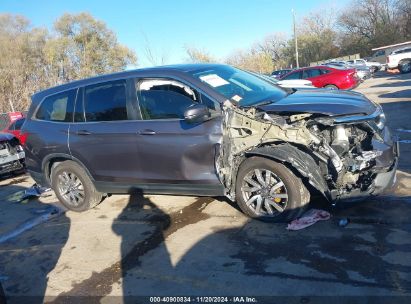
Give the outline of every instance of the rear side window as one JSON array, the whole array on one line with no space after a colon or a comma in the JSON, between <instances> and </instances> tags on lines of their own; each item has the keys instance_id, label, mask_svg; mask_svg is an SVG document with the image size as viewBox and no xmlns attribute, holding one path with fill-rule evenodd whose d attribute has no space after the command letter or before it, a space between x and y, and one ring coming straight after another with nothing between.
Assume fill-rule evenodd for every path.
<instances>
[{"instance_id":1,"label":"rear side window","mask_svg":"<svg viewBox=\"0 0 411 304\"><path fill-rule=\"evenodd\" d=\"M84 105L86 121L110 121L127 120L126 93L126 80L120 80L118 81L107 82L85 87L84 95Z\"/></svg>"},{"instance_id":2,"label":"rear side window","mask_svg":"<svg viewBox=\"0 0 411 304\"><path fill-rule=\"evenodd\" d=\"M148 79L139 82L137 86L137 94L141 113L143 120L164 119L184 119L184 112L188 107L199 100L197 93L184 84L173 80L161 79Z\"/></svg>"},{"instance_id":3,"label":"rear side window","mask_svg":"<svg viewBox=\"0 0 411 304\"><path fill-rule=\"evenodd\" d=\"M72 122L73 117L73 113L74 101L76 96L77 88L72 90L67 91L54 95L50 96L44 99L36 113L35 117L40 120L62 122Z\"/></svg>"},{"instance_id":4,"label":"rear side window","mask_svg":"<svg viewBox=\"0 0 411 304\"><path fill-rule=\"evenodd\" d=\"M284 80L300 79L301 79L300 74L301 76L301 72L299 71L300 72L295 72L288 75L281 79Z\"/></svg>"},{"instance_id":5,"label":"rear side window","mask_svg":"<svg viewBox=\"0 0 411 304\"><path fill-rule=\"evenodd\" d=\"M303 79L308 78L316 77L321 75L321 73L320 69L308 69L303 71Z\"/></svg>"}]
</instances>

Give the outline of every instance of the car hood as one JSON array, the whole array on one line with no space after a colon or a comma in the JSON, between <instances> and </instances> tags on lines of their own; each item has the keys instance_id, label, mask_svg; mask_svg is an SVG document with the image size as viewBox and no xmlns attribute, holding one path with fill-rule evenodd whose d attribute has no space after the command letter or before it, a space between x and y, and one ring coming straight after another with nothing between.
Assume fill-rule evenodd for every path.
<instances>
[{"instance_id":1,"label":"car hood","mask_svg":"<svg viewBox=\"0 0 411 304\"><path fill-rule=\"evenodd\" d=\"M369 115L375 112L377 108L377 105L370 101L363 95L359 93L350 91L340 91L325 89L312 89L306 90L299 90L276 102L259 106L257 108L266 112L274 112L315 113L331 116L359 114Z\"/></svg>"}]
</instances>

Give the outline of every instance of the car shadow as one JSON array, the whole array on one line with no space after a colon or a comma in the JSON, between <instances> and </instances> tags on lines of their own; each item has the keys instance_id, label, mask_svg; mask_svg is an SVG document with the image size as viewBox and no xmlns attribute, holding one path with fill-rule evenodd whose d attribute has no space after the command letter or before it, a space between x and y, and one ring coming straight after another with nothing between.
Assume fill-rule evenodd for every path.
<instances>
[{"instance_id":1,"label":"car shadow","mask_svg":"<svg viewBox=\"0 0 411 304\"><path fill-rule=\"evenodd\" d=\"M411 100L411 89L404 89L406 90L402 90L390 93L381 94L377 97L384 98L410 98L410 102Z\"/></svg>"},{"instance_id":2,"label":"car shadow","mask_svg":"<svg viewBox=\"0 0 411 304\"><path fill-rule=\"evenodd\" d=\"M371 88L388 87L402 87L411 86L411 80L409 81L400 81L388 83L379 84L377 85L371 86Z\"/></svg>"},{"instance_id":3,"label":"car shadow","mask_svg":"<svg viewBox=\"0 0 411 304\"><path fill-rule=\"evenodd\" d=\"M409 216L411 212L411 197L398 198L389 196L378 198L370 198L360 203L342 204L332 210L333 216L331 220L318 223L301 231L286 231L284 223L269 223L248 219L243 216L232 227L230 216L209 215L205 210L198 207L209 202L203 198L174 213L164 214L150 199L139 196L133 196L121 216L128 217L131 208L142 208L154 212L146 217L152 219L155 229L145 241L137 244L129 251L127 243L130 236L120 233L124 243L121 263L123 303L136 303L140 299L134 296L200 296L225 295L229 296L272 295L293 295L298 283L298 294L315 295L334 293L341 295L352 290L374 292L378 290L389 292L407 294L411 293L411 266L408 258L411 253L411 249L406 240L411 233L409 226ZM183 250L193 237L192 233L205 235ZM339 221L342 217L348 219L348 225L344 227L339 226ZM204 233L204 227L211 227L210 233ZM320 286L333 286L330 290ZM118 231L114 223L113 230ZM391 207L387 211L388 203Z\"/></svg>"}]
</instances>

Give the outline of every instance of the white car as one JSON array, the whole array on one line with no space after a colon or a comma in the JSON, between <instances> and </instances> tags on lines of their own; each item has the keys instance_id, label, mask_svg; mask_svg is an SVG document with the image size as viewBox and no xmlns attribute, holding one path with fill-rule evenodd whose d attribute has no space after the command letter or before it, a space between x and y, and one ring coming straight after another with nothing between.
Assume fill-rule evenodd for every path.
<instances>
[{"instance_id":1,"label":"white car","mask_svg":"<svg viewBox=\"0 0 411 304\"><path fill-rule=\"evenodd\" d=\"M313 86L311 81L302 79L283 80L279 80L274 77L275 76L270 76L250 71L247 71L250 73L262 79L271 83L279 86L283 88L303 89L303 88L307 89L311 88L315 88L317 87Z\"/></svg>"},{"instance_id":2,"label":"white car","mask_svg":"<svg viewBox=\"0 0 411 304\"><path fill-rule=\"evenodd\" d=\"M364 65L372 69L373 72L375 72L381 69L382 68L382 64L378 62L372 61L367 61L364 59L352 59L354 60L349 60L345 62L355 65Z\"/></svg>"},{"instance_id":3,"label":"white car","mask_svg":"<svg viewBox=\"0 0 411 304\"><path fill-rule=\"evenodd\" d=\"M389 69L394 69L398 68L402 73L406 73L411 72L411 47L405 47L407 48L398 49L394 51L388 56L387 57L387 65Z\"/></svg>"},{"instance_id":4,"label":"white car","mask_svg":"<svg viewBox=\"0 0 411 304\"><path fill-rule=\"evenodd\" d=\"M310 80L298 79L293 79L291 80L278 80L277 83L280 86L286 88L294 88L298 89L305 88L315 88Z\"/></svg>"}]
</instances>

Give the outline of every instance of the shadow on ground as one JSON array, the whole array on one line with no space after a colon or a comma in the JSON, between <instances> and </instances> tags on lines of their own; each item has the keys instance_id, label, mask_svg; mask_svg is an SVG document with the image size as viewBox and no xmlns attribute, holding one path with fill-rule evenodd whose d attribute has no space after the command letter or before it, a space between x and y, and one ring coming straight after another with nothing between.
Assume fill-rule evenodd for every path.
<instances>
[{"instance_id":1,"label":"shadow on ground","mask_svg":"<svg viewBox=\"0 0 411 304\"><path fill-rule=\"evenodd\" d=\"M407 89L403 90L389 93L380 94L379 97L382 98L410 98L410 102L411 100L411 89Z\"/></svg>"},{"instance_id":2,"label":"shadow on ground","mask_svg":"<svg viewBox=\"0 0 411 304\"><path fill-rule=\"evenodd\" d=\"M23 176L12 180L6 185L1 186L3 196L0 200L0 247L0 279L8 303L43 303L48 281L48 275L54 268L60 256L62 250L68 238L70 229L70 220L63 214L44 222L40 225L31 228L30 233L17 233L37 221L41 221L42 217L49 217L55 207L49 204L44 204L36 199L20 201L21 197L27 188L17 185L27 177ZM48 229L51 233L41 233ZM9 235L15 235L9 239Z\"/></svg>"},{"instance_id":3,"label":"shadow on ground","mask_svg":"<svg viewBox=\"0 0 411 304\"><path fill-rule=\"evenodd\" d=\"M122 260L74 286L72 290L56 298L56 303L74 303L73 295L95 295L94 301L98 302L111 293L116 286L122 289L124 303L136 303L137 299L132 296L213 295L342 295L411 294L411 246L408 241L411 236L411 197L399 198L388 196L363 202L340 205L333 210L333 218L326 222L320 222L304 230L293 232L285 230L286 224L266 223L247 219L237 212L235 216L223 215L211 215L209 211L225 201L217 202L210 198L200 198L177 212L166 214L148 198L137 194L131 196L127 205L112 226L114 231L122 238ZM143 241L136 243L130 248L130 235L125 233L119 221L145 221L154 228ZM339 218L348 218L350 222L344 229L338 225ZM189 244L197 236L199 240Z\"/></svg>"}]
</instances>

